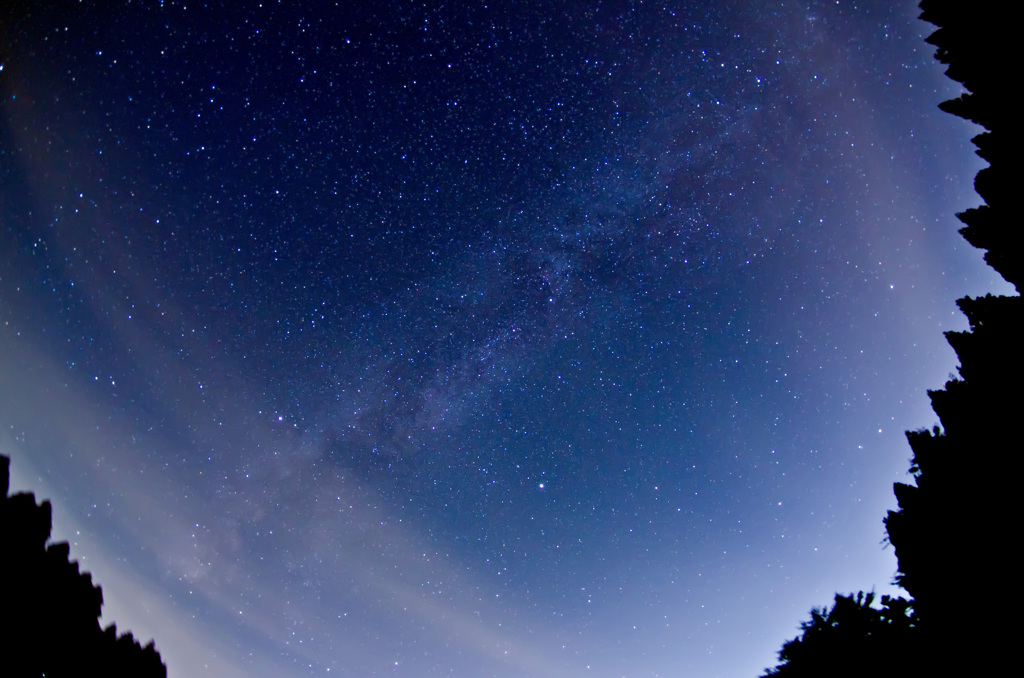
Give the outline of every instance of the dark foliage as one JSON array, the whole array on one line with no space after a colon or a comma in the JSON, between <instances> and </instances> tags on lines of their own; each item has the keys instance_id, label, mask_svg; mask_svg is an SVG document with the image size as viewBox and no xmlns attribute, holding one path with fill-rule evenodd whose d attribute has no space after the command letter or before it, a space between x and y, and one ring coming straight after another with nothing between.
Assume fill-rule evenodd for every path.
<instances>
[{"instance_id":1,"label":"dark foliage","mask_svg":"<svg viewBox=\"0 0 1024 678\"><path fill-rule=\"evenodd\" d=\"M923 0L921 18L940 27L926 40L937 47L936 58L948 66L947 76L964 85L968 93L939 105L943 110L981 125L987 130L973 139L978 155L990 163L989 167L980 171L975 180L975 188L986 204L957 215L967 225L960 231L973 246L988 250L984 259L1020 292L1024 281L1024 261L1021 256L1024 245L1024 232L1012 218L1013 191L1011 161L1018 156L1019 146L1013 101L1018 90L1011 65L1017 61L1011 49L1017 28L1011 4L989 0L970 4L948 0Z\"/></svg>"},{"instance_id":2,"label":"dark foliage","mask_svg":"<svg viewBox=\"0 0 1024 678\"><path fill-rule=\"evenodd\" d=\"M890 511L884 523L898 560L897 582L912 596L918 622L944 671L986 674L1006 670L1002 660L1011 642L1010 627L998 622L1007 609L1016 609L1019 597L1010 583L1015 573L1010 553L1019 511L1011 500L1020 471L1019 442L1014 422L1021 413L1020 385L1024 376L1024 303L1019 295L960 299L958 304L969 320L970 331L945 334L960 360L957 376L929 395L941 425L930 431L909 432L914 483L895 485L899 511ZM976 175L975 187L985 204L957 215L966 226L960 231L972 245L988 250L984 259L1020 292L1024 278L1022 229L1013 208L1010 161L1018 155L1018 132L1014 130L1011 71L1011 5L989 2L967 5L946 0L924 0L922 18L940 26L927 40L938 47L936 57L948 66L947 75L965 85L969 93L941 105L942 109L982 125L987 130L973 139L980 156L991 164ZM950 595L951 586L972 588L971 595Z\"/></svg>"},{"instance_id":3,"label":"dark foliage","mask_svg":"<svg viewBox=\"0 0 1024 678\"><path fill-rule=\"evenodd\" d=\"M0 666L4 675L13 678L31 677L100 676L166 677L166 670L152 642L143 648L129 633L118 636L114 624L102 630L99 621L103 599L101 588L93 584L90 573L79 572L78 562L69 561L69 545L65 542L50 544L52 507L48 500L38 504L31 493L9 494L9 459L0 455L0 476L5 490L0 505L0 581L3 588L2 622L0 628Z\"/></svg>"},{"instance_id":4,"label":"dark foliage","mask_svg":"<svg viewBox=\"0 0 1024 678\"><path fill-rule=\"evenodd\" d=\"M834 605L829 611L816 609L811 611L811 620L801 624L802 635L784 644L779 654L781 665L769 671L764 675L785 678L799 678L805 676L901 676L914 675L913 655L906 650L919 641L909 603L906 599L883 596L880 608L872 606L875 594L859 592L856 596L836 595Z\"/></svg>"},{"instance_id":5,"label":"dark foliage","mask_svg":"<svg viewBox=\"0 0 1024 678\"><path fill-rule=\"evenodd\" d=\"M802 636L786 644L780 652L780 666L765 675L995 675L1015 665L1009 654L1014 626L1005 622L1006 613L1019 607L1012 547L1020 511L1011 499L1020 476L1020 442L1014 422L1021 413L1021 385L1024 381L1024 302L1020 296L988 296L957 301L969 321L970 331L945 333L960 362L957 376L929 395L941 426L907 433L912 452L913 484L894 485L899 510L889 512L884 523L898 560L897 582L911 597L911 603L883 599L883 609L871 608L871 599L837 597L831 612L812 611L812 620L802 625ZM937 47L936 59L948 65L947 75L965 86L968 93L939 107L981 125L987 130L973 139L979 156L991 163L976 176L975 187L985 204L957 215L965 225L960 231L973 246L988 250L984 259L1020 292L1024 282L1023 231L1013 211L1010 161L1018 156L1018 134L1014 128L1011 40L1012 4L993 2L964 3L947 0L922 0L922 18L940 27L927 40ZM898 620L888 610L898 604L903 616Z\"/></svg>"}]
</instances>

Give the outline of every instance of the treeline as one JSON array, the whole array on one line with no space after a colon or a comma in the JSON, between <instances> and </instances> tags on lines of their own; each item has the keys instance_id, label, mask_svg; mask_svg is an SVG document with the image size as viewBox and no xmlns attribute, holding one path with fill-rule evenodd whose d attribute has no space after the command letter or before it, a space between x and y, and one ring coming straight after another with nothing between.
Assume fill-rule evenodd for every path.
<instances>
[{"instance_id":1,"label":"treeline","mask_svg":"<svg viewBox=\"0 0 1024 678\"><path fill-rule=\"evenodd\" d=\"M921 18L940 27L926 40L937 47L936 58L948 67L946 75L964 85L968 93L940 105L940 109L979 124L986 130L973 139L978 155L990 163L976 176L975 187L985 204L957 215L965 225L959 232L974 246L987 250L984 260L1016 288L1018 295L959 299L958 305L969 321L969 331L945 333L959 360L958 375L929 395L940 426L907 433L912 453L913 484L897 483L894 488L899 509L889 512L883 523L898 560L897 581L909 598L883 597L878 607L871 595L837 596L831 610L813 610L799 637L785 643L779 654L780 664L763 675L784 677L819 676L996 675L1012 671L1011 634L1017 627L1011 620L1020 606L1012 544L1019 535L1017 502L1013 501L1022 445L1015 422L1021 411L1024 376L1024 305L1019 295L1024 278L1021 219L1013 210L1009 163L1018 156L1020 130L1015 130L1009 94L1016 89L1011 48L1012 4L992 1L966 3L949 0L923 0Z\"/></svg>"},{"instance_id":2,"label":"treeline","mask_svg":"<svg viewBox=\"0 0 1024 678\"><path fill-rule=\"evenodd\" d=\"M69 559L69 546L66 542L49 543L52 526L52 508L49 500L38 504L32 493L9 494L9 458L0 455L0 478L5 492L0 503L0 584L3 588L0 629L0 673L11 678L27 678L79 676L119 676L145 678L166 678L166 668L152 642L143 647L129 633L118 635L114 623L102 629L99 622L103 601L102 588L93 584L91 574L80 572L78 563Z\"/></svg>"}]
</instances>

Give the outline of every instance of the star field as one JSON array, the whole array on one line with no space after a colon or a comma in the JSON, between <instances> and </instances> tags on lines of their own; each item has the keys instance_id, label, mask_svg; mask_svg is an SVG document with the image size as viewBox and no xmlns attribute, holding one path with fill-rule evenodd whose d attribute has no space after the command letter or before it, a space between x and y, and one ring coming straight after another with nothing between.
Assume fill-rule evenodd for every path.
<instances>
[{"instance_id":1,"label":"star field","mask_svg":"<svg viewBox=\"0 0 1024 678\"><path fill-rule=\"evenodd\" d=\"M941 332L963 326L952 299L1000 286L958 239L953 213L974 205L970 128L935 109L950 92L910 4L771 3L751 9L721 3L571 2L552 8L426 3L184 3L169 1L3 9L0 150L0 452L11 455L14 484L54 499L55 533L104 587L107 615L143 639L154 637L172 676L753 676L765 668L808 611L841 591L888 587L896 561L881 545L882 517L909 457L902 431L932 424L925 393L956 366Z\"/></svg>"}]
</instances>

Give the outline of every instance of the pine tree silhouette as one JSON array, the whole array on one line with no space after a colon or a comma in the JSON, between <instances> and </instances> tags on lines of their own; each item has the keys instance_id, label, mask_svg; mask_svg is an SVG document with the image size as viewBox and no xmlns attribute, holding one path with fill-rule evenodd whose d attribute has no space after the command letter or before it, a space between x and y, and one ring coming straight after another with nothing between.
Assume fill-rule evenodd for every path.
<instances>
[{"instance_id":1,"label":"pine tree silhouette","mask_svg":"<svg viewBox=\"0 0 1024 678\"><path fill-rule=\"evenodd\" d=\"M928 395L941 426L907 433L912 453L913 484L896 483L894 490L900 510L888 512L884 523L898 561L897 583L912 597L910 601L883 600L883 610L871 608L871 598L837 597L831 612L812 611L812 621L802 624L803 635L785 644L779 654L780 665L764 675L774 676L879 674L902 675L985 675L1005 673L1015 663L1009 655L1016 626L1005 622L1006 612L1019 609L1020 596L1013 584L1017 569L1011 551L1020 511L1012 499L1021 471L1016 417L1021 415L1021 385L1024 381L1024 303L1019 295L1024 279L1024 232L1013 216L1009 162L1018 156L1017 138L1009 96L1016 88L1007 79L1013 21L1008 4L997 2L963 3L950 0L923 0L921 18L940 27L926 40L937 47L936 58L948 66L946 74L969 91L939 108L983 126L986 131L973 138L979 156L991 163L976 176L975 187L985 204L957 215L965 225L959 232L974 246L987 250L984 260L1016 288L1018 295L959 299L957 303L968 319L970 331L945 333L959 360L958 375ZM895 605L905 613L905 623L885 611ZM884 615L890 615L887 625L877 622Z\"/></svg>"},{"instance_id":2,"label":"pine tree silhouette","mask_svg":"<svg viewBox=\"0 0 1024 678\"><path fill-rule=\"evenodd\" d=\"M1020 599L1013 586L1005 586L1016 574L1009 548L1019 511L1012 499L1020 470L1016 417L1021 415L1020 386L1024 377L1024 305L1020 296L988 296L957 301L969 322L970 331L945 333L959 360L958 377L950 379L941 390L928 392L941 426L907 434L913 454L911 470L915 483L895 485L899 511L890 511L884 522L898 560L897 582L912 596L918 621L932 647L945 649L935 655L934 670L975 673L996 673L1006 670L997 657L1008 653L1011 628L998 622L1007 609L1015 609ZM975 187L985 204L957 215L965 225L959 232L974 246L987 250L985 260L1020 292L1024 282L1023 233L1015 219L1008 163L1018 155L1006 67L1011 41L1009 7L997 2L966 5L945 0L924 0L922 18L940 27L927 40L938 47L936 58L948 65L947 75L965 86L969 92L940 106L943 110L975 122L987 130L973 139L978 155L991 164L977 174ZM952 595L960 587L976 589L969 595ZM989 589L998 586L1000 593L996 599Z\"/></svg>"},{"instance_id":3,"label":"pine tree silhouette","mask_svg":"<svg viewBox=\"0 0 1024 678\"><path fill-rule=\"evenodd\" d=\"M5 492L0 503L0 584L3 590L2 622L0 626L0 668L4 677L27 678L78 676L127 676L143 678L166 678L166 669L152 642L143 648L129 633L118 636L114 624L102 630L99 623L103 598L101 588L93 584L91 574L80 572L78 563L69 560L70 547L66 542L48 544L52 526L52 507L48 500L38 505L32 493L9 494L9 458L0 455L0 478Z\"/></svg>"}]
</instances>

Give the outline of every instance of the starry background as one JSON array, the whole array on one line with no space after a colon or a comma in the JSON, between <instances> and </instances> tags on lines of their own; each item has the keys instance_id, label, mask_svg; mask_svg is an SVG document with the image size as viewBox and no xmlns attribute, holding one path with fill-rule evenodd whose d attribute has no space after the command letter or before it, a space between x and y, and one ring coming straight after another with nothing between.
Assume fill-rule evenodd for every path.
<instances>
[{"instance_id":1,"label":"starry background","mask_svg":"<svg viewBox=\"0 0 1024 678\"><path fill-rule=\"evenodd\" d=\"M935 107L957 92L933 59L913 3L566 2L551 6L504 3L205 3L7 3L0 24L0 451L12 457L13 486L54 500L56 534L105 589L105 619L157 643L172 676L755 676L811 609L853 589L889 591L896 560L882 545L882 518L909 457L902 430L932 425L925 389L940 386L956 363L940 332L966 326L952 300L1002 287L956 232L955 212L974 205L971 128Z\"/></svg>"}]
</instances>

